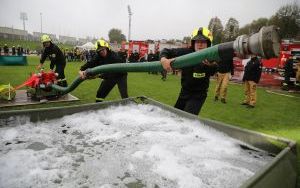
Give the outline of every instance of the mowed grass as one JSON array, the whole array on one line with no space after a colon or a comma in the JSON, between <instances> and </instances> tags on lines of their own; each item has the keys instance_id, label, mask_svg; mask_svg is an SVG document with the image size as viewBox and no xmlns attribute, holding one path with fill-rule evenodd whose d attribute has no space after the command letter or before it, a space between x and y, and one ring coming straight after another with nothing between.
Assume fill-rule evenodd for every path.
<instances>
[{"instance_id":1,"label":"mowed grass","mask_svg":"<svg viewBox=\"0 0 300 188\"><path fill-rule=\"evenodd\" d=\"M200 116L211 119L227 123L236 126L272 135L288 138L296 141L298 145L297 149L300 153L300 96L292 97L287 97L266 92L266 88L258 88L257 94L258 98L257 106L253 109L248 109L241 105L244 96L243 91L243 86L239 84L230 84L228 90L228 104L213 101L214 93L215 81L211 81L208 97L202 109ZM173 106L177 99L180 88L180 76L168 75L167 80L162 82L160 75L144 73L128 73L128 86L129 96L139 96L143 95L168 105ZM100 83L99 79L84 81L80 86L71 93L81 100L77 102L35 105L18 107L2 108L0 111L9 110L35 108L70 105L86 103L94 103L96 92ZM36 71L35 68L39 61L37 56L28 57L29 66L0 66L0 84L6 84L10 83L14 86L19 85L27 79L30 73ZM68 82L71 83L78 75L78 70L83 63L79 62L71 62L67 64L65 71ZM120 99L120 96L116 86L105 100L113 100ZM300 158L298 154L298 172L300 175ZM49 62L46 62L44 67L49 68ZM298 187L300 187L300 178L298 175Z\"/></svg>"}]
</instances>

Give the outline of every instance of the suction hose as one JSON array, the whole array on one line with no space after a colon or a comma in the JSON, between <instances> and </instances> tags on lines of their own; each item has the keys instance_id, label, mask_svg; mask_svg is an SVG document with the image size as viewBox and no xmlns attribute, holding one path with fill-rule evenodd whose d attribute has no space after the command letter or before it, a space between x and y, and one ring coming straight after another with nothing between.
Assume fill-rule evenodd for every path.
<instances>
[{"instance_id":1,"label":"suction hose","mask_svg":"<svg viewBox=\"0 0 300 188\"><path fill-rule=\"evenodd\" d=\"M206 59L210 61L221 61L225 59L232 58L236 56L243 58L251 55L255 55L260 56L267 59L277 57L279 53L279 37L275 26L269 26L267 27L262 27L259 32L254 34L250 36L244 35L239 36L235 41L220 44L204 49L200 51L181 56L176 58L172 63L172 68L180 68L194 66L200 63ZM103 73L128 72L159 72L163 70L162 64L158 61L153 62L133 63L122 63L110 64L99 66L86 70L86 75L91 76ZM51 85L52 89L59 91L62 95L70 92L74 90L83 80L78 76L68 87L63 87L56 85Z\"/></svg>"}]
</instances>

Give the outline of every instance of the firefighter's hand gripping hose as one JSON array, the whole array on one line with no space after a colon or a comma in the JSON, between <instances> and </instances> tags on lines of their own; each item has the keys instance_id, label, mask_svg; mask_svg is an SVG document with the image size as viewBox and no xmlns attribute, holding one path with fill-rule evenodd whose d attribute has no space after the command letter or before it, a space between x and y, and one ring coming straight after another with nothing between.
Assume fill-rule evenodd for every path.
<instances>
[{"instance_id":1,"label":"firefighter's hand gripping hose","mask_svg":"<svg viewBox=\"0 0 300 188\"><path fill-rule=\"evenodd\" d=\"M254 34L250 36L244 35L239 36L235 41L231 42L224 43L207 48L200 51L178 57L172 62L172 68L178 69L179 68L194 66L201 63L205 60L212 61L221 61L226 58L232 58L235 56L242 57L246 57L250 55L257 55L267 59L277 57L279 52L279 39L277 31L274 26L269 26L267 27L262 27L259 32ZM112 73L117 72L159 72L163 70L162 64L158 61L153 62L135 63L123 63L111 64L95 67L91 69L87 69L86 72L87 76L91 76L99 74L108 72ZM63 87L53 84L51 87L55 90L59 91L62 95L70 92L74 90L80 83L85 81L78 76L68 87Z\"/></svg>"}]
</instances>

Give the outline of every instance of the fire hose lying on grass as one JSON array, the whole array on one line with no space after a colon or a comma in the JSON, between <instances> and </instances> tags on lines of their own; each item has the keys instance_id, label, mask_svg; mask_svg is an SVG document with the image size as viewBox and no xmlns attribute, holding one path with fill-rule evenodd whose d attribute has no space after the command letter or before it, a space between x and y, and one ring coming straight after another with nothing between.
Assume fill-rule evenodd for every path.
<instances>
[{"instance_id":1,"label":"fire hose lying on grass","mask_svg":"<svg viewBox=\"0 0 300 188\"><path fill-rule=\"evenodd\" d=\"M257 55L267 59L277 57L279 52L279 37L277 32L275 26L269 26L267 27L262 27L259 32L254 34L250 36L244 35L237 37L235 41L220 44L192 53L178 57L172 62L172 68L177 69L185 67L195 66L196 65L207 59L209 61L222 61L223 59L232 58L235 56L240 57L246 57L249 55ZM87 75L89 78L102 73L112 72L159 72L163 70L162 64L158 61L153 62L135 63L120 63L104 65L85 70ZM48 92L55 92L59 95L63 95L68 93L74 90L80 83L85 81L78 76L68 87L62 87L54 83L49 86L53 89Z\"/></svg>"}]
</instances>

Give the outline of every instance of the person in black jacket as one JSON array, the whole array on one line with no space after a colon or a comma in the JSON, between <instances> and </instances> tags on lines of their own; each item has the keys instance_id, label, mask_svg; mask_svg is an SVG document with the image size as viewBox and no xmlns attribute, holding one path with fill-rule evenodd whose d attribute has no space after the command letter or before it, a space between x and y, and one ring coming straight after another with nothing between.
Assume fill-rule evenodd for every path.
<instances>
[{"instance_id":1,"label":"person in black jacket","mask_svg":"<svg viewBox=\"0 0 300 188\"><path fill-rule=\"evenodd\" d=\"M290 56L286 62L284 66L284 81L282 87L283 90L287 90L287 91L292 87L294 83L291 80L290 82L290 78L295 77L296 75L294 70L294 66L295 60L294 62L293 56Z\"/></svg>"},{"instance_id":2,"label":"person in black jacket","mask_svg":"<svg viewBox=\"0 0 300 188\"><path fill-rule=\"evenodd\" d=\"M60 50L58 46L53 43L51 39L48 35L44 35L41 37L41 41L42 43L44 48L43 52L41 56L40 63L37 68L37 69L41 69L43 66L43 64L48 56L49 60L50 58L50 69L53 70L55 66L55 72L58 73L58 82L57 84L63 87L65 87L67 86L67 82L65 78L64 70L66 65L66 61L62 51Z\"/></svg>"},{"instance_id":3,"label":"person in black jacket","mask_svg":"<svg viewBox=\"0 0 300 188\"><path fill-rule=\"evenodd\" d=\"M124 63L120 57L119 58L118 54L110 50L110 47L108 43L104 40L101 39L97 41L95 45L96 49L96 54L93 56L92 60L83 65L80 69L79 74L82 79L85 79L89 77L87 73L86 69L107 64L120 63ZM117 83L118 87L118 88L122 98L128 98L127 83L127 73L126 72L122 73L104 73L99 76L104 80L101 83L97 92L96 98L96 102L102 102Z\"/></svg>"},{"instance_id":4,"label":"person in black jacket","mask_svg":"<svg viewBox=\"0 0 300 188\"><path fill-rule=\"evenodd\" d=\"M217 81L215 91L215 100L216 102L219 98L219 97L221 98L221 102L225 104L226 103L227 89L229 81L234 74L233 59L231 58L227 58L229 59L225 59L221 60L224 61L219 63L218 64Z\"/></svg>"},{"instance_id":5,"label":"person in black jacket","mask_svg":"<svg viewBox=\"0 0 300 188\"><path fill-rule=\"evenodd\" d=\"M247 105L248 108L254 108L255 105L257 100L256 91L257 83L258 85L261 76L262 68L262 64L258 58L257 56L252 56L250 60L251 61L248 61L245 67L244 72L243 79L242 79L244 83L245 96L244 103L243 101L242 105Z\"/></svg>"},{"instance_id":6,"label":"person in black jacket","mask_svg":"<svg viewBox=\"0 0 300 188\"><path fill-rule=\"evenodd\" d=\"M9 55L9 49L6 43L3 48L4 52L4 55L7 56Z\"/></svg>"},{"instance_id":7,"label":"person in black jacket","mask_svg":"<svg viewBox=\"0 0 300 188\"><path fill-rule=\"evenodd\" d=\"M12 55L15 56L16 54L16 49L14 45L12 48Z\"/></svg>"},{"instance_id":8,"label":"person in black jacket","mask_svg":"<svg viewBox=\"0 0 300 188\"><path fill-rule=\"evenodd\" d=\"M134 63L138 62L140 56L138 52L137 51L136 49L135 51L130 54L129 58L129 62Z\"/></svg>"},{"instance_id":9,"label":"person in black jacket","mask_svg":"<svg viewBox=\"0 0 300 188\"><path fill-rule=\"evenodd\" d=\"M121 48L118 53L119 57L121 58L122 62L127 62L127 53L125 49Z\"/></svg>"},{"instance_id":10,"label":"person in black jacket","mask_svg":"<svg viewBox=\"0 0 300 188\"><path fill-rule=\"evenodd\" d=\"M181 90L179 96L175 105L175 108L197 115L199 114L204 103L206 99L209 86L209 82L210 76L214 75L217 70L217 66L216 62L210 62L206 60L201 63L195 66L191 67L182 68L181 83ZM207 28L201 27L198 29L194 29L191 40L191 48L163 49L160 54L160 61L165 70L172 71L171 63L175 57L191 53L197 51L201 50L210 46L212 42L212 34Z\"/></svg>"}]
</instances>

